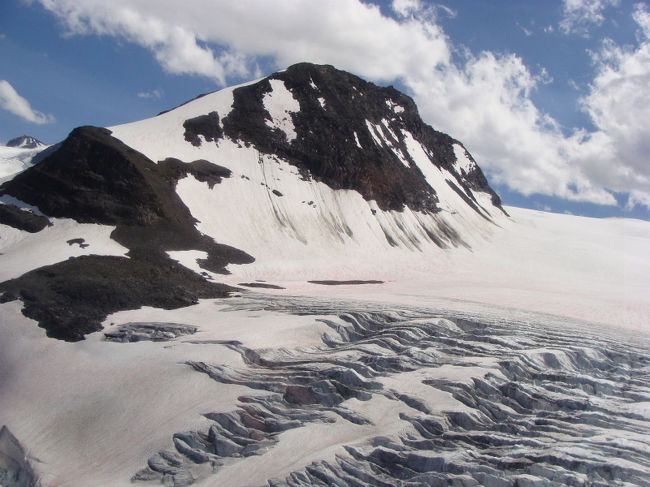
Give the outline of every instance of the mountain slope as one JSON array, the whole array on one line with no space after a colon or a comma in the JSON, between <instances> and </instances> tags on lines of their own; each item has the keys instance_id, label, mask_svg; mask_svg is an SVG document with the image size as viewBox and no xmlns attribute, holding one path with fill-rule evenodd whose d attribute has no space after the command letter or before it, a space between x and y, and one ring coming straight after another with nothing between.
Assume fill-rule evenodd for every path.
<instances>
[{"instance_id":1,"label":"mountain slope","mask_svg":"<svg viewBox=\"0 0 650 487\"><path fill-rule=\"evenodd\" d=\"M151 119L112 128L80 127L64 141L39 154L37 165L11 177L0 188L0 483L67 487L155 485L231 486L488 485L646 485L650 474L650 347L647 318L650 314L650 223L628 219L594 219L513 208L506 214L462 144L422 124L408 98L327 66L299 65L263 80L206 95ZM263 288L264 293L243 291L240 287Z\"/></svg>"},{"instance_id":2,"label":"mountain slope","mask_svg":"<svg viewBox=\"0 0 650 487\"><path fill-rule=\"evenodd\" d=\"M230 169L233 175L214 192L188 178L181 180L176 190L199 221L198 228L215 239L241 249L256 257L259 266L269 259L293 260L302 255L315 263L317 254L327 261L334 248L384 253L393 248L426 251L432 247L471 246L489 236L506 218L497 196L489 187L479 167L459 142L423 124L411 99L393 89L379 87L329 66L298 64L255 83L211 93L151 119L111 128L114 136L156 161L172 156L181 160L205 159ZM240 225L241 220L255 224ZM224 209L217 214L211 208Z\"/></svg>"},{"instance_id":3,"label":"mountain slope","mask_svg":"<svg viewBox=\"0 0 650 487\"><path fill-rule=\"evenodd\" d=\"M196 230L192 216L173 190L177 179L190 172L214 185L230 174L225 169L198 161L191 164L170 160L157 165L110 136L109 130L89 127L82 127L74 130L55 152L31 169L18 175L2 187L4 194L37 207L50 218L71 218L81 224L115 225L110 237L129 250L127 257L86 255L31 271L17 278L0 284L1 302L20 298L25 305L24 314L37 320L53 337L74 340L82 339L84 334L101 329L100 323L109 312L146 305L170 308L192 304L200 298L225 296L229 288L209 282L172 261L165 252L171 250L199 249L207 253L202 265L216 272L225 272L225 265L232 262L247 263L253 259L244 253L216 243ZM0 211L0 222L26 230L26 225L38 217L11 204L6 204L1 207L14 212ZM86 245L83 236L68 240L68 244Z\"/></svg>"},{"instance_id":4,"label":"mountain slope","mask_svg":"<svg viewBox=\"0 0 650 487\"><path fill-rule=\"evenodd\" d=\"M16 174L32 166L38 158L39 153L42 153L43 148L32 149L15 147L0 146L0 182L7 180Z\"/></svg>"},{"instance_id":5,"label":"mountain slope","mask_svg":"<svg viewBox=\"0 0 650 487\"><path fill-rule=\"evenodd\" d=\"M184 305L201 297L223 295L226 289L206 280L229 272L226 265L250 264L293 269L297 279L340 278L333 262L338 261L362 274L399 254L418 251L430 254L443 247L468 247L491 233L506 215L477 165L460 143L423 123L412 100L392 88L381 88L330 66L299 64L262 80L206 95L151 119L108 129L82 127L74 130L65 141L44 153L39 163L0 186L0 196L4 201L0 224L38 233L58 219L71 219L80 224L114 227L109 237L127 251L126 257L90 255L82 263L52 261L47 269L28 268L27 273L0 284L3 301L19 298L25 303L25 314L38 320L52 336L76 340L99 327L104 315L117 310L149 304L166 307ZM104 299L78 289L94 286L103 289ZM173 277L148 283L146 273ZM84 234L68 240L73 243L85 242Z\"/></svg>"}]
</instances>

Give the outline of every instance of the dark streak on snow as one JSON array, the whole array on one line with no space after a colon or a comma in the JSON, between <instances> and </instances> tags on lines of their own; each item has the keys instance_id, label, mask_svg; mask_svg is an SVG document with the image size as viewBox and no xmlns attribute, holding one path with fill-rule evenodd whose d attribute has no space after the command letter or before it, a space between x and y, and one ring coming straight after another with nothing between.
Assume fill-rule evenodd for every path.
<instances>
[{"instance_id":1,"label":"dark streak on snow","mask_svg":"<svg viewBox=\"0 0 650 487\"><path fill-rule=\"evenodd\" d=\"M247 283L238 283L239 286L241 286L253 288L257 288L278 289L285 289L284 287L276 285L263 282L249 282Z\"/></svg>"}]
</instances>

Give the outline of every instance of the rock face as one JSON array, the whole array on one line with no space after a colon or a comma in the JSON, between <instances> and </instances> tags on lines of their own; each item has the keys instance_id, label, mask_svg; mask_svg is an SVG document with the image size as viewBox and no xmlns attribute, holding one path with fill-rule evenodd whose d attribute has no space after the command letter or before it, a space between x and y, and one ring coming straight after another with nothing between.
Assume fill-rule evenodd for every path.
<instances>
[{"instance_id":1,"label":"rock face","mask_svg":"<svg viewBox=\"0 0 650 487\"><path fill-rule=\"evenodd\" d=\"M14 147L30 149L35 149L47 146L37 139L31 136L24 135L19 137L12 139L5 144L9 147Z\"/></svg>"},{"instance_id":2,"label":"rock face","mask_svg":"<svg viewBox=\"0 0 650 487\"><path fill-rule=\"evenodd\" d=\"M382 88L351 74L332 67L300 63L253 84L236 89L231 112L219 123L219 116L216 112L184 121L185 139L194 145L200 145L199 135L208 143L226 137L252 145L263 153L276 155L298 166L305 174L325 183L335 189L350 189L358 191L368 200L376 200L380 208L387 210L400 210L406 206L414 210L439 211L439 198L414 161L408 146L410 136L423 145L432 164L461 176L453 189L463 195L468 205L480 212L470 190L476 190L490 194L494 205L500 208L500 200L488 184L480 168L470 159L473 164L464 170L455 169L457 158L453 145L460 143L444 133L436 131L423 122L412 99L391 87Z\"/></svg>"}]
</instances>

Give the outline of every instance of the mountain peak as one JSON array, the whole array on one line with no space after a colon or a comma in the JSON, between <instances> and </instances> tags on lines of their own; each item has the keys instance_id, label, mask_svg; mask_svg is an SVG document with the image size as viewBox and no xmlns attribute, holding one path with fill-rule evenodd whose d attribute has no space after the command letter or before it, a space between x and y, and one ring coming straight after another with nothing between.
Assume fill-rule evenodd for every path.
<instances>
[{"instance_id":1,"label":"mountain peak","mask_svg":"<svg viewBox=\"0 0 650 487\"><path fill-rule=\"evenodd\" d=\"M427 125L420 117L414 100L392 87L381 87L332 66L299 63L252 84L233 89L232 108L220 121L217 111L184 121L185 139L197 147L201 145L200 136L207 142L217 142L224 138L241 141L264 154L274 154L297 166L303 172L335 189L356 190L367 200L374 200L382 210L400 210L406 206L414 210L436 212L442 209L440 198L425 174L429 168L423 169L413 156L415 150L425 165L432 164L450 174L449 184L474 210L487 216L471 191L479 191L489 194L493 205L501 209L499 198L489 186L483 174L461 143ZM470 161L460 173L457 169L458 152Z\"/></svg>"},{"instance_id":2,"label":"mountain peak","mask_svg":"<svg viewBox=\"0 0 650 487\"><path fill-rule=\"evenodd\" d=\"M11 147L31 149L43 148L47 145L32 136L24 135L21 136L17 137L10 140L6 143L6 146Z\"/></svg>"},{"instance_id":3,"label":"mountain peak","mask_svg":"<svg viewBox=\"0 0 650 487\"><path fill-rule=\"evenodd\" d=\"M380 270L386 261L412 262L425 257L436 258L441 248L470 247L490 235L506 217L499 200L471 155L460 142L424 123L412 99L391 87L381 87L333 67L301 63L252 83L208 94L152 118L111 128L81 127L72 131L67 139L44 152L36 164L0 185L0 197L11 204L3 205L0 223L36 234L64 219L109 230L113 255L80 253L97 251L85 226L66 238L67 245L87 246L61 255L77 256L40 269L26 266L24 273L0 284L0 300L24 299L26 316L37 319L50 335L74 341L101 327L101 320L114 311L148 305L167 307L185 306L201 297L215 297L228 292L211 280L224 281L226 273L244 273L256 282L268 269L288 269L292 280L357 282L359 276L384 277ZM24 212L25 205L36 207L40 213Z\"/></svg>"}]
</instances>

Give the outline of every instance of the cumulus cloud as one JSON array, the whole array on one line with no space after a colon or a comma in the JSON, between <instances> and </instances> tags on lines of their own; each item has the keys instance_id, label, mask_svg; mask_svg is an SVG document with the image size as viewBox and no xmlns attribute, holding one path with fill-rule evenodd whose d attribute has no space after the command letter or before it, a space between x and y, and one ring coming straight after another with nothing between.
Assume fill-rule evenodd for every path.
<instances>
[{"instance_id":1,"label":"cumulus cloud","mask_svg":"<svg viewBox=\"0 0 650 487\"><path fill-rule=\"evenodd\" d=\"M269 2L261 0L187 0L179 10L176 0L35 0L58 17L69 35L108 35L148 48L164 69L171 73L207 76L221 86L233 78L258 76L260 58L281 68L300 61L328 63L381 83L399 81L412 92L425 121L461 140L495 181L524 194L537 193L603 204L617 204L612 192L629 193L629 204L650 204L648 149L648 71L648 35L650 20L644 6L637 6L634 17L640 29L637 46L623 47L607 40L593 55L596 74L580 104L591 118L596 130L575 129L568 137L555 120L537 108L530 95L550 78L544 70L533 72L515 54L471 53L452 43L437 22L436 14L443 6L420 0L394 0L389 4L393 17L385 15L378 6L358 0L338 0ZM565 0L561 28L565 33L579 33L582 28L604 22L603 11L619 0Z\"/></svg>"},{"instance_id":2,"label":"cumulus cloud","mask_svg":"<svg viewBox=\"0 0 650 487\"><path fill-rule=\"evenodd\" d=\"M560 31L566 34L588 35L589 29L594 26L601 26L605 19L603 13L606 8L612 6L617 6L621 0L564 0L562 9L563 17L559 24Z\"/></svg>"},{"instance_id":3,"label":"cumulus cloud","mask_svg":"<svg viewBox=\"0 0 650 487\"><path fill-rule=\"evenodd\" d=\"M18 93L8 81L4 80L0 80L0 108L8 111L29 122L37 124L44 124L54 122L53 115L47 115L31 108L30 103Z\"/></svg>"},{"instance_id":4,"label":"cumulus cloud","mask_svg":"<svg viewBox=\"0 0 650 487\"><path fill-rule=\"evenodd\" d=\"M193 0L185 2L181 10L173 0L36 0L60 19L69 34L94 34L115 36L149 49L164 69L173 74L193 74L211 77L222 86L228 76L243 77L255 72L255 58L262 57L275 61L278 67L305 60L334 63L340 68L355 71L377 80L392 80L410 72L418 73L432 65L449 62L447 37L435 23L410 17L399 21L383 16L378 6L355 0L322 0L318 2L295 0L276 2L253 0ZM396 7L405 12L420 10L420 2L413 0L400 0Z\"/></svg>"},{"instance_id":5,"label":"cumulus cloud","mask_svg":"<svg viewBox=\"0 0 650 487\"><path fill-rule=\"evenodd\" d=\"M512 54L499 56L489 52L484 52L477 56L468 55L463 67L450 66L433 79L407 80L408 85L420 101L420 108L425 118L437 120L436 127L451 134L466 144L495 181L527 195L535 193L551 195L572 200L589 201L601 204L616 204L614 197L602 186L593 185L580 165L575 165L567 152L574 143L564 137L557 122L537 109L530 97L532 91L547 79L545 73L532 74L518 57Z\"/></svg>"},{"instance_id":6,"label":"cumulus cloud","mask_svg":"<svg viewBox=\"0 0 650 487\"><path fill-rule=\"evenodd\" d=\"M393 10L400 16L405 17L413 14L420 10L421 10L422 6L419 0L393 0L392 5Z\"/></svg>"},{"instance_id":7,"label":"cumulus cloud","mask_svg":"<svg viewBox=\"0 0 650 487\"><path fill-rule=\"evenodd\" d=\"M593 54L597 72L588 93L581 101L583 109L591 118L598 130L590 134L581 133L577 136L585 138L581 144L577 144L575 159L582 163L589 178L596 183L619 192L630 192L629 206L638 203L650 207L650 130L647 125L650 118L650 24L650 14L642 3L635 8L634 18L639 27L639 43L636 47L620 46L606 39L599 50Z\"/></svg>"}]
</instances>

